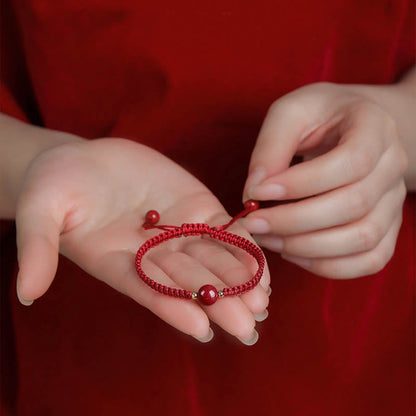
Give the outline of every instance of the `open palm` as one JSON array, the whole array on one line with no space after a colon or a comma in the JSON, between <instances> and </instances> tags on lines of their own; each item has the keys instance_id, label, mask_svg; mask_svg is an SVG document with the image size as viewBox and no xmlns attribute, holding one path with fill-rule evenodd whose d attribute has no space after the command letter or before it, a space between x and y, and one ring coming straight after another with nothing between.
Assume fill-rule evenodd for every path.
<instances>
[{"instance_id":1,"label":"open palm","mask_svg":"<svg viewBox=\"0 0 416 416\"><path fill-rule=\"evenodd\" d=\"M44 294L55 276L59 251L90 274L130 297L181 331L201 339L209 339L209 320L213 321L230 333L249 343L253 337L255 322L254 315L263 313L268 303L267 288L270 280L267 267L259 286L252 291L239 297L229 297L206 307L192 301L168 297L155 292L138 279L134 264L134 257L140 245L159 231L145 230L141 227L145 213L152 208L160 213L163 223L179 225L185 222L206 222L212 225L224 224L230 218L220 203L206 187L178 165L152 149L124 139L99 139L62 145L45 151L34 160L28 170L19 198L16 217L19 261L19 291L21 298L31 300ZM255 262L240 251L206 238L175 239L148 253L144 265L147 275L166 285L194 290L207 283L218 287L231 286L249 280L255 270ZM250 239L249 234L237 223L229 230Z\"/></svg>"}]
</instances>

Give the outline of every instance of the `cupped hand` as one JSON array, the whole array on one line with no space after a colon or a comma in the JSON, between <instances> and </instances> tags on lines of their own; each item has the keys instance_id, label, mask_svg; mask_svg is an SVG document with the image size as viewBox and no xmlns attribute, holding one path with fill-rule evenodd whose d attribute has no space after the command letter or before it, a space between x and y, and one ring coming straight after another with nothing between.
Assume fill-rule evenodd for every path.
<instances>
[{"instance_id":1,"label":"cupped hand","mask_svg":"<svg viewBox=\"0 0 416 416\"><path fill-rule=\"evenodd\" d=\"M279 253L286 259L318 275L335 278L352 278L375 273L383 268L392 256L402 219L402 207L406 192L403 177L407 160L393 117L372 100L361 95L357 88L326 83L318 83L298 89L276 101L271 107L264 122L251 158L249 173L244 192L244 199L255 199L287 202L251 213L243 222L248 231L255 234L256 241L262 246ZM293 155L303 156L303 162L291 166Z\"/></svg>"},{"instance_id":2,"label":"cupped hand","mask_svg":"<svg viewBox=\"0 0 416 416\"><path fill-rule=\"evenodd\" d=\"M206 222L212 225L224 224L230 218L220 203L205 186L179 166L159 153L145 146L123 139L99 139L64 144L45 151L35 158L26 173L18 201L16 217L19 268L18 281L18 293L23 302L28 303L46 293L56 273L59 251L90 274L130 297L176 328L203 341L208 341L212 336L209 320L213 321L231 334L248 344L256 342L255 317L265 317L268 300L269 275L267 268L258 287L239 297L227 297L210 306L202 306L196 301L174 298L159 294L147 286L138 278L134 262L135 255L141 244L161 230L145 230L141 227L146 211L156 209L162 217L161 223L179 225L185 222ZM204 284L212 284L220 288L241 283L250 279L256 263L232 249L206 238L191 237L173 240L148 253L144 265L146 273L155 280L166 285L194 291ZM229 231L251 238L240 225L236 224Z\"/></svg>"}]
</instances>

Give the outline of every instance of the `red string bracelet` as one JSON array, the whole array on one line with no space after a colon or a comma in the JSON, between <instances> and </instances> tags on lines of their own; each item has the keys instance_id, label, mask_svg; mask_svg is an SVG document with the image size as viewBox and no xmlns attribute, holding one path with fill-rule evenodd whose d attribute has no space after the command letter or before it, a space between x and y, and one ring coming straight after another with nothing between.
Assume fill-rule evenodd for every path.
<instances>
[{"instance_id":1,"label":"red string bracelet","mask_svg":"<svg viewBox=\"0 0 416 416\"><path fill-rule=\"evenodd\" d=\"M216 302L217 298L240 295L251 290L258 284L263 273L265 262L264 256L260 248L248 240L240 236L224 231L238 219L257 209L259 205L257 201L249 200L244 203L245 210L233 218L226 224L215 227L211 227L207 224L203 223L198 223L182 224L182 226L163 225L156 225L160 218L159 212L152 210L147 212L143 226L144 229L158 228L164 231L144 243L137 252L135 262L136 268L138 275L149 287L162 294L174 297L197 300L206 305L210 305ZM209 284L204 285L197 291L191 291L170 287L157 282L153 280L143 271L141 262L144 255L152 248L157 246L165 241L183 236L197 236L199 235L207 235L214 239L222 241L245 250L249 254L254 257L258 264L258 269L255 275L248 281L242 284L230 287L226 287L220 290Z\"/></svg>"}]
</instances>

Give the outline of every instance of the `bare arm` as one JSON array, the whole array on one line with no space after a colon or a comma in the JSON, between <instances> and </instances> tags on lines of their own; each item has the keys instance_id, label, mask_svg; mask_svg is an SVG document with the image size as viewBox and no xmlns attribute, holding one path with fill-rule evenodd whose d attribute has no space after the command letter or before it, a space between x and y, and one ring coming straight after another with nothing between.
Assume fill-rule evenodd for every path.
<instances>
[{"instance_id":1,"label":"bare arm","mask_svg":"<svg viewBox=\"0 0 416 416\"><path fill-rule=\"evenodd\" d=\"M412 191L416 191L416 67L413 67L399 83L387 86L378 86L356 85L357 91L381 106L392 116L396 123L400 139L401 139L407 154L409 162L407 170L404 176L408 190Z\"/></svg>"},{"instance_id":2,"label":"bare arm","mask_svg":"<svg viewBox=\"0 0 416 416\"><path fill-rule=\"evenodd\" d=\"M16 202L25 172L33 159L42 151L67 142L83 140L81 138L70 134L37 127L24 123L13 118L0 113L0 218L14 218L15 214Z\"/></svg>"}]
</instances>

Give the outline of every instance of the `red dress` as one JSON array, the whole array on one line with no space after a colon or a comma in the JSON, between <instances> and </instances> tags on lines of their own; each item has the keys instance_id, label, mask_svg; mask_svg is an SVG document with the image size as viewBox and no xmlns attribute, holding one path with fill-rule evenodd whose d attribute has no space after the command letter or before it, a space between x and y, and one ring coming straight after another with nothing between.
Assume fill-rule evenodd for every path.
<instances>
[{"instance_id":1,"label":"red dress","mask_svg":"<svg viewBox=\"0 0 416 416\"><path fill-rule=\"evenodd\" d=\"M59 130L72 132L88 138L115 136L137 140L159 150L188 169L212 189L230 212L238 212L251 149L266 111L273 101L299 86L318 81L385 84L393 82L415 63L415 3L411 0L256 1L251 5L230 0L159 2L97 0L79 1L11 0L2 5L2 107L3 112ZM414 201L409 196L404 208L404 221L394 257L382 273L346 282L317 277L280 259L278 254L267 253L272 273L272 292L269 319L258 325L261 336L255 347L245 347L216 327L214 340L205 346L181 334L126 297L90 277L66 259L61 258L58 274L49 292L29 308L19 305L15 297L14 235L4 222L2 238L2 403L4 414L78 416L150 415L213 416L231 415L340 416L409 416L414 414L415 319L414 308Z\"/></svg>"}]
</instances>

